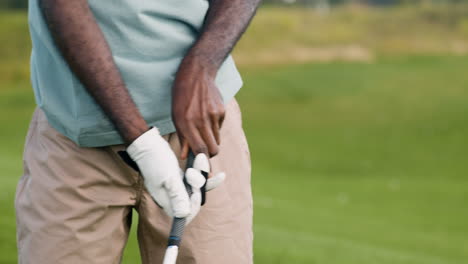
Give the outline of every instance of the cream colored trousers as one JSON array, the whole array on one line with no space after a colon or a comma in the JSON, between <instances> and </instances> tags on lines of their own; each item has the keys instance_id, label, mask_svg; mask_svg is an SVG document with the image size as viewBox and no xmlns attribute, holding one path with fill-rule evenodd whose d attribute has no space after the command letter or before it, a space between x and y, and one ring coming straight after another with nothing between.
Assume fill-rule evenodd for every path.
<instances>
[{"instance_id":1,"label":"cream colored trousers","mask_svg":"<svg viewBox=\"0 0 468 264\"><path fill-rule=\"evenodd\" d=\"M32 119L25 144L24 159L24 174L18 184L16 195L17 239L19 263L26 264L53 264L60 263L69 264L120 263L122 255L130 230L133 208L139 213L137 232L142 264L157 264L162 262L170 229L171 221L153 201L143 186L141 177L123 162L117 152L125 149L123 145L95 148L81 148L55 130L49 125L43 112L37 108ZM250 159L248 147L242 127L241 114L237 103L234 99L227 105L225 122L221 131L221 143L219 155L211 160L214 174L223 170L227 175L226 181L216 189L207 194L207 202L197 217L187 228L184 235L178 263L189 264L252 264L252 201L250 179ZM180 145L176 133L165 136L176 154L180 153ZM180 160L180 166L184 167L184 162Z\"/></svg>"}]
</instances>

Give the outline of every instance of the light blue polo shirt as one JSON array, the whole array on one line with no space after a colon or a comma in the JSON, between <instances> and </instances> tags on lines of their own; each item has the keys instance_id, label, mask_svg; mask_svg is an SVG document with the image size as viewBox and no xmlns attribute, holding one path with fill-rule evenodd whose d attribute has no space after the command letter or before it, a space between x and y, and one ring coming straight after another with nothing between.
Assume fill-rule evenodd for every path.
<instances>
[{"instance_id":1,"label":"light blue polo shirt","mask_svg":"<svg viewBox=\"0 0 468 264\"><path fill-rule=\"evenodd\" d=\"M206 0L88 0L93 13L111 48L115 62L120 71L128 89L138 108L149 125L155 126L164 134L173 133L175 129L171 116L171 87L178 67L186 52L196 40L202 27L209 4ZM31 61L31 78L37 104L45 113L50 124L61 133L81 146L88 147L106 146L124 143L109 120L71 71L55 46L38 5L38 0L29 0L29 23L33 47ZM228 57L218 72L216 82L225 103L233 98L242 85L242 80L231 57Z\"/></svg>"}]
</instances>

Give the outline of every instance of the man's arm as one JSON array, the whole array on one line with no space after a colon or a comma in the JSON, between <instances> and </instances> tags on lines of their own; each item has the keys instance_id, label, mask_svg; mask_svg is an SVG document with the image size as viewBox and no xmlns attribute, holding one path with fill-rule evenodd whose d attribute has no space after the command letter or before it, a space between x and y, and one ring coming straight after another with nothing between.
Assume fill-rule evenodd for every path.
<instances>
[{"instance_id":1,"label":"man's arm","mask_svg":"<svg viewBox=\"0 0 468 264\"><path fill-rule=\"evenodd\" d=\"M222 100L214 81L218 70L225 59L243 34L254 15L261 0L210 0L210 5L201 34L196 42L186 55L179 68L173 88L173 118L182 142L182 158L186 158L190 146L197 153L204 153L213 156L217 154L220 141L220 130L224 117L224 108Z\"/></svg>"},{"instance_id":2,"label":"man's arm","mask_svg":"<svg viewBox=\"0 0 468 264\"><path fill-rule=\"evenodd\" d=\"M88 5L87 0L40 0L41 8L46 21L55 41L67 63L92 96L111 120L126 143L129 144L149 129L128 92L118 69L114 62L110 49Z\"/></svg>"},{"instance_id":3,"label":"man's arm","mask_svg":"<svg viewBox=\"0 0 468 264\"><path fill-rule=\"evenodd\" d=\"M129 145L127 149L128 154L136 163L144 180L145 187L157 203L170 216L181 218L189 217L191 220L198 212L200 206L191 206L199 204L196 196L189 197L182 180L178 161L168 142L161 136L156 128L149 130L145 121L139 112L128 92L113 59L110 49L102 33L95 20L86 0L40 0L42 9L50 30L56 43L70 67L89 92L116 126L125 142ZM204 176L200 172L192 175L192 182L205 182ZM191 188L199 188L193 184Z\"/></svg>"},{"instance_id":4,"label":"man's arm","mask_svg":"<svg viewBox=\"0 0 468 264\"><path fill-rule=\"evenodd\" d=\"M189 60L195 57L204 62L207 66L211 66L211 71L217 71L225 59L230 53L247 28L254 15L261 0L209 0L210 5L202 32L198 40L187 55L185 60Z\"/></svg>"}]
</instances>

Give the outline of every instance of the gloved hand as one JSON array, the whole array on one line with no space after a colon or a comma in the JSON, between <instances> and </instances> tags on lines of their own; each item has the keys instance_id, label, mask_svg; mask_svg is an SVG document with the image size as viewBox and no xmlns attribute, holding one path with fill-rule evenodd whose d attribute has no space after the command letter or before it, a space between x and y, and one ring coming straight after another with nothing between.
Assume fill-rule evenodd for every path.
<instances>
[{"instance_id":1,"label":"gloved hand","mask_svg":"<svg viewBox=\"0 0 468 264\"><path fill-rule=\"evenodd\" d=\"M197 162L198 156L194 164L197 168L191 169L187 176L187 181L191 186L194 194L190 198L183 183L183 173L178 164L177 158L167 142L161 136L156 128L152 128L138 138L127 148L127 152L137 165L144 179L144 183L146 188L154 200L170 217L187 218L187 223L194 218L200 209L201 199L200 189L205 183L212 189L218 186L225 178L224 174L220 174L206 182L205 177L202 175L201 170L209 172L209 162L205 155L205 160Z\"/></svg>"},{"instance_id":2,"label":"gloved hand","mask_svg":"<svg viewBox=\"0 0 468 264\"><path fill-rule=\"evenodd\" d=\"M186 222L187 224L192 221L194 217L198 214L202 205L202 195L201 188L206 184L205 189L207 193L220 185L224 181L226 176L224 172L221 172L210 178L206 181L203 175L203 180L202 182L200 176L204 171L207 176L210 172L210 166L208 158L205 154L198 154L195 158L193 165L193 168L188 168L185 175L186 179L188 183L192 188L191 203L191 214L187 217Z\"/></svg>"}]
</instances>

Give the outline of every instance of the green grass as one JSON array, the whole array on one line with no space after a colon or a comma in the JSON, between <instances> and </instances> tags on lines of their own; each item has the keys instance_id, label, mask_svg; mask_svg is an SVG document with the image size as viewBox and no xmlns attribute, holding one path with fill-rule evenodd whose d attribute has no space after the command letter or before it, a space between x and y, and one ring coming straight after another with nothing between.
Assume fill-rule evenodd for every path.
<instances>
[{"instance_id":1,"label":"green grass","mask_svg":"<svg viewBox=\"0 0 468 264\"><path fill-rule=\"evenodd\" d=\"M440 57L415 57L399 60L381 60L374 64L339 63L282 67L259 70L245 70L247 85L239 96L244 110L245 125L253 154L256 240L255 247L257 263L463 263L468 259L468 214L465 208L468 198L468 163L468 144L466 137L468 130L468 91L463 68L467 66L466 58Z\"/></svg>"},{"instance_id":2,"label":"green grass","mask_svg":"<svg viewBox=\"0 0 468 264\"><path fill-rule=\"evenodd\" d=\"M312 64L263 68L243 68L246 84L239 97L244 113L244 124L250 143L252 153L255 214L255 263L322 263L326 264L379 263L444 264L465 263L468 258L468 213L466 206L468 199L468 142L466 138L468 131L468 90L465 85L468 78L463 72L468 66L467 57L413 57L397 59L382 59L373 64L351 63ZM25 86L6 89L0 92L0 120L2 124L0 157L1 171L0 200L4 210L0 219L0 263L15 263L15 255L13 198L16 181L21 174L21 151L26 128L33 106L32 93ZM134 234L130 240L124 263L137 263L138 254Z\"/></svg>"},{"instance_id":3,"label":"green grass","mask_svg":"<svg viewBox=\"0 0 468 264\"><path fill-rule=\"evenodd\" d=\"M244 123L252 152L255 217L255 263L360 264L465 264L468 259L468 177L468 118L467 57L453 56L452 44L457 40L464 45L467 37L466 7L448 9L444 8L372 10L366 9L337 9L328 17L319 17L309 10L267 8L260 11L259 16L237 50L246 85L238 96L243 109ZM28 60L30 47L24 13L0 13L0 173L0 263L16 263L15 226L13 203L16 183L22 172L21 159L22 146L34 103L28 80ZM341 46L355 43L371 51L376 57L366 63L348 62L310 63L291 65L290 54L298 48ZM132 233L123 263L138 263L138 252L134 233ZM280 59L262 61L264 54Z\"/></svg>"}]
</instances>

